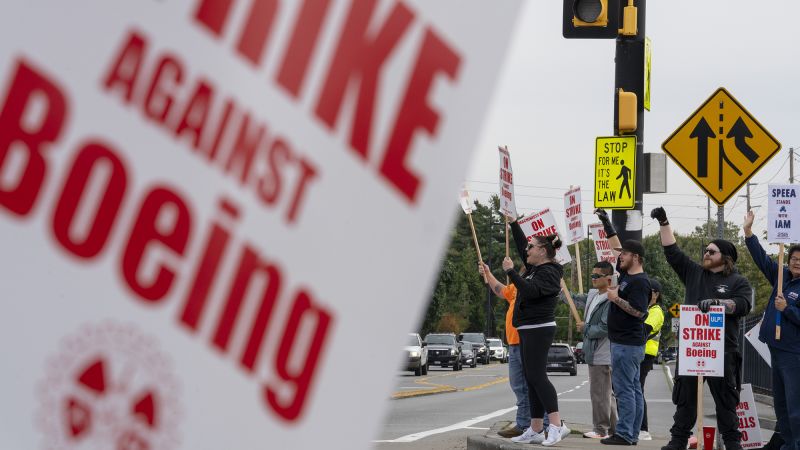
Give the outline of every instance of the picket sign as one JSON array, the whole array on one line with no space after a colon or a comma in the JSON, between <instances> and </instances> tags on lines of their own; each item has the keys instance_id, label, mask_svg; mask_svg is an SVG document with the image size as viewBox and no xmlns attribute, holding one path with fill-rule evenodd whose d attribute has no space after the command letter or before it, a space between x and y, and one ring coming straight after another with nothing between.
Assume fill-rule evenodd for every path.
<instances>
[{"instance_id":1,"label":"picket sign","mask_svg":"<svg viewBox=\"0 0 800 450\"><path fill-rule=\"evenodd\" d=\"M739 423L739 430L741 433L741 438L740 442L743 449L749 449L760 448L764 445L757 408L752 389L752 385L748 383L742 384L740 394L740 401L736 408L736 412Z\"/></svg>"},{"instance_id":2,"label":"picket sign","mask_svg":"<svg viewBox=\"0 0 800 450\"><path fill-rule=\"evenodd\" d=\"M594 243L597 261L606 261L615 266L617 258L612 249L605 233L602 223L593 223L588 226L590 234Z\"/></svg>"},{"instance_id":3,"label":"picket sign","mask_svg":"<svg viewBox=\"0 0 800 450\"><path fill-rule=\"evenodd\" d=\"M767 237L769 243L777 243L779 247L778 258L778 277L777 290L778 294L783 295L783 268L784 244L789 244L800 241L800 226L796 225L800 222L800 186L791 184L768 184L768 229ZM781 319L783 314L779 311L775 311L776 319L775 340L781 340Z\"/></svg>"},{"instance_id":4,"label":"picket sign","mask_svg":"<svg viewBox=\"0 0 800 450\"><path fill-rule=\"evenodd\" d=\"M563 236L559 231L555 218L549 208L547 208L520 219L518 222L529 243L534 236L546 236L556 234ZM566 244L562 246L556 253L556 258L557 262L563 265L573 261Z\"/></svg>"},{"instance_id":5,"label":"picket sign","mask_svg":"<svg viewBox=\"0 0 800 450\"><path fill-rule=\"evenodd\" d=\"M15 3L0 15L0 272L4 310L0 316L0 352L6 381L0 384L0 448L305 449L323 445L336 449L368 449L382 425L407 333L413 331L427 303L453 221L452 200L469 162L521 7L519 0L498 6L479 1L442 0L310 1L198 0L172 1L41 0ZM341 282L357 272L358 284ZM476 22L492 33L475 33Z\"/></svg>"}]
</instances>

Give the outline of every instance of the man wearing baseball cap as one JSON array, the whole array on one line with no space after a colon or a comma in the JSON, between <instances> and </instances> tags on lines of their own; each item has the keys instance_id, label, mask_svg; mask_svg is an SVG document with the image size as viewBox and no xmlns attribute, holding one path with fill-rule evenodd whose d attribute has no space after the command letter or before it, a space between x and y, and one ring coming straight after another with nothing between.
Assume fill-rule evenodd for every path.
<instances>
[{"instance_id":1,"label":"man wearing baseball cap","mask_svg":"<svg viewBox=\"0 0 800 450\"><path fill-rule=\"evenodd\" d=\"M627 240L621 244L614 228L606 212L599 209L594 211L603 224L610 245L617 253L617 269L620 274L617 285L607 288L607 297L611 304L608 311L608 337L611 343L612 385L618 408L618 418L614 434L600 441L603 445L637 445L644 407L643 395L639 379L640 373L640 365L644 357L644 346L646 337L644 323L651 294L650 280L643 268L645 249L639 241Z\"/></svg>"},{"instance_id":2,"label":"man wearing baseball cap","mask_svg":"<svg viewBox=\"0 0 800 450\"><path fill-rule=\"evenodd\" d=\"M678 247L665 211L661 206L652 210L651 216L660 223L660 238L667 261L686 287L684 304L697 306L705 314L713 304L725 307L724 377L706 377L716 408L717 427L722 437L726 450L741 450L736 407L739 402L741 356L738 344L739 318L748 314L752 307L750 301L752 289L747 279L736 271L735 266L738 256L735 246L727 240L715 239L706 246L701 265L694 262ZM676 376L673 388L672 400L676 407L670 442L661 450L684 450L697 417L697 380L695 376Z\"/></svg>"}]
</instances>

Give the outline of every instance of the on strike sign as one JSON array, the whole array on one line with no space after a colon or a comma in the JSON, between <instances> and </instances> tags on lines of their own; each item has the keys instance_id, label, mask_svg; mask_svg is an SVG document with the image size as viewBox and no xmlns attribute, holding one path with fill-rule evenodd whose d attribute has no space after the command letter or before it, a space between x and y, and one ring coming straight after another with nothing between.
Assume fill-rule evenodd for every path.
<instances>
[{"instance_id":1,"label":"on strike sign","mask_svg":"<svg viewBox=\"0 0 800 450\"><path fill-rule=\"evenodd\" d=\"M387 406L400 353L385 349L401 348L426 302L430 281L451 223L451 200L469 160L462 150L473 148L521 2L489 7L480 1L364 0L335 1L205 0L127 2L38 0L18 3L0 15L0 232L0 277L4 308L0 320L0 351L4 372L15 374L0 385L0 448L113 448L188 449L313 448L322 434L330 448L368 448ZM366 271L357 291L340 279L355 270ZM365 237L365 230L380 230L393 237L382 246ZM488 35L473 32L477 21L496 31ZM365 433L350 434L354 416ZM359 364L363 354L373 355L372 365Z\"/></svg>"},{"instance_id":2,"label":"on strike sign","mask_svg":"<svg viewBox=\"0 0 800 450\"><path fill-rule=\"evenodd\" d=\"M525 234L529 243L534 236L546 236L554 234L559 234L555 219L549 208L546 208L519 220L518 223ZM573 260L565 244L556 252L556 260L561 264L567 264Z\"/></svg>"},{"instance_id":3,"label":"on strike sign","mask_svg":"<svg viewBox=\"0 0 800 450\"><path fill-rule=\"evenodd\" d=\"M513 176L513 171L510 160L510 155L507 147L498 147L500 162L499 180L500 200L500 210L502 214L509 217L516 218L517 214L515 203Z\"/></svg>"},{"instance_id":4,"label":"on strike sign","mask_svg":"<svg viewBox=\"0 0 800 450\"><path fill-rule=\"evenodd\" d=\"M602 224L600 223L594 223L589 225L588 228L593 240L596 253L597 261L607 261L616 266L616 257L612 249Z\"/></svg>"},{"instance_id":5,"label":"on strike sign","mask_svg":"<svg viewBox=\"0 0 800 450\"><path fill-rule=\"evenodd\" d=\"M741 433L741 445L743 449L761 448L764 444L758 415L756 402L755 402L751 384L742 384L742 389L740 393L740 401L736 409L739 425L739 430Z\"/></svg>"},{"instance_id":6,"label":"on strike sign","mask_svg":"<svg viewBox=\"0 0 800 450\"><path fill-rule=\"evenodd\" d=\"M584 238L582 219L581 202L581 194L580 187L574 187L565 193L564 198L565 216L565 220L567 228L567 244L572 245L578 242Z\"/></svg>"},{"instance_id":7,"label":"on strike sign","mask_svg":"<svg viewBox=\"0 0 800 450\"><path fill-rule=\"evenodd\" d=\"M708 313L702 313L696 305L681 305L679 318L680 322L678 370L678 375L688 375L695 376L700 375L718 377L724 376L724 306L712 306Z\"/></svg>"}]
</instances>

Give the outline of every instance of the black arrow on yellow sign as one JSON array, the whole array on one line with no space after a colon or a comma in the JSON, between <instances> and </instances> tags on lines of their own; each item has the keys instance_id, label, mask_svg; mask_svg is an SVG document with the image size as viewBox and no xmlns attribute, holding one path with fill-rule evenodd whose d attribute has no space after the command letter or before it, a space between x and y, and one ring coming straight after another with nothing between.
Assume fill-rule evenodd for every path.
<instances>
[{"instance_id":1,"label":"black arrow on yellow sign","mask_svg":"<svg viewBox=\"0 0 800 450\"><path fill-rule=\"evenodd\" d=\"M743 120L739 117L727 135L726 138L734 138L735 147L752 163L758 159L758 154L746 143L745 138L752 138L753 134L746 125Z\"/></svg>"},{"instance_id":2,"label":"black arrow on yellow sign","mask_svg":"<svg viewBox=\"0 0 800 450\"><path fill-rule=\"evenodd\" d=\"M705 119L702 117L690 135L692 139L697 138L697 144L698 155L697 162L697 177L703 178L707 177L708 165L708 140L711 139L716 138L716 135L711 128Z\"/></svg>"}]
</instances>

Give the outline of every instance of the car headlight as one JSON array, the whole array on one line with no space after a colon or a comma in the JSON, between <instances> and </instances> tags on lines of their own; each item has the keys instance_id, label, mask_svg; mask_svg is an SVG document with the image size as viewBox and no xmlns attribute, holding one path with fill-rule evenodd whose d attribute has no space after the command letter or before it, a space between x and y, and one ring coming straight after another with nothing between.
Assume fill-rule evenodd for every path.
<instances>
[{"instance_id":1,"label":"car headlight","mask_svg":"<svg viewBox=\"0 0 800 450\"><path fill-rule=\"evenodd\" d=\"M456 354L454 349L450 349L450 355L454 355Z\"/></svg>"},{"instance_id":2,"label":"car headlight","mask_svg":"<svg viewBox=\"0 0 800 450\"><path fill-rule=\"evenodd\" d=\"M419 356L419 352L415 351L411 351L410 354L411 357L417 357Z\"/></svg>"}]
</instances>

